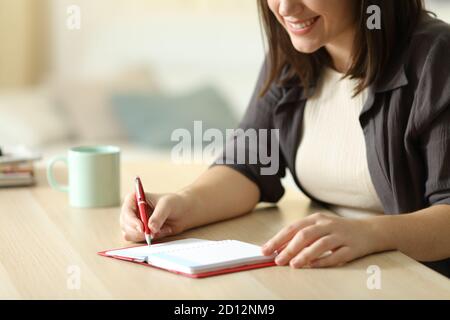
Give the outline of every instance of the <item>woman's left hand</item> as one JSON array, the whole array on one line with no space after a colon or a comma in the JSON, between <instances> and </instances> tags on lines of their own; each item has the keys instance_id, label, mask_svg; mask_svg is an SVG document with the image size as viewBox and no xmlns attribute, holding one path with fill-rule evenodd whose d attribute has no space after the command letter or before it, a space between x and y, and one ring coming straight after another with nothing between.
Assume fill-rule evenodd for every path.
<instances>
[{"instance_id":1,"label":"woman's left hand","mask_svg":"<svg viewBox=\"0 0 450 320\"><path fill-rule=\"evenodd\" d=\"M289 265L294 268L300 268L305 266L316 267L328 267L341 265L355 259L369 254L375 252L376 242L369 220L359 219L348 219L337 216L321 213L315 213L284 228L264 245L262 249L265 255L270 255L276 251L279 253L275 260L277 265ZM332 252L323 257L328 251Z\"/></svg>"}]
</instances>

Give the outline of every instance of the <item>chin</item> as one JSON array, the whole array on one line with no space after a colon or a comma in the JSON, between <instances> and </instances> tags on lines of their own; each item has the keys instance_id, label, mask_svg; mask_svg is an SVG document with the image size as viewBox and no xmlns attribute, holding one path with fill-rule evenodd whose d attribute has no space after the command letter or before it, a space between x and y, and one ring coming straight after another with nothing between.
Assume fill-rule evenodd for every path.
<instances>
[{"instance_id":1,"label":"chin","mask_svg":"<svg viewBox=\"0 0 450 320\"><path fill-rule=\"evenodd\" d=\"M316 43L309 43L304 41L298 42L299 41L294 41L292 42L294 49L295 47L296 51L307 54L310 54L315 52L321 48L321 46Z\"/></svg>"},{"instance_id":2,"label":"chin","mask_svg":"<svg viewBox=\"0 0 450 320\"><path fill-rule=\"evenodd\" d=\"M307 54L311 54L315 52L320 49L320 46L304 46L294 45L294 47L298 52Z\"/></svg>"}]
</instances>

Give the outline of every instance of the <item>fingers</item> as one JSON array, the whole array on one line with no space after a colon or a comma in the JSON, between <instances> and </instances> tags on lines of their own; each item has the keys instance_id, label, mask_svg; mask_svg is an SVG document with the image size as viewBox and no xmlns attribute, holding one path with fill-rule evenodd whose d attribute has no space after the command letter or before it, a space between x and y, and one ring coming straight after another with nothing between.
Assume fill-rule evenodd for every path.
<instances>
[{"instance_id":1,"label":"fingers","mask_svg":"<svg viewBox=\"0 0 450 320\"><path fill-rule=\"evenodd\" d=\"M153 235L153 239L158 239L163 238L169 236L173 234L173 229L169 226L163 226L159 232Z\"/></svg>"},{"instance_id":2,"label":"fingers","mask_svg":"<svg viewBox=\"0 0 450 320\"><path fill-rule=\"evenodd\" d=\"M133 192L128 194L127 194L124 200L124 202L122 208L122 209L126 207L132 210L136 210L137 208L137 206L135 198L135 193Z\"/></svg>"},{"instance_id":3,"label":"fingers","mask_svg":"<svg viewBox=\"0 0 450 320\"><path fill-rule=\"evenodd\" d=\"M139 232L136 230L128 226L124 226L122 229L122 234L123 238L127 241L140 242L145 240L145 237L143 232Z\"/></svg>"},{"instance_id":4,"label":"fingers","mask_svg":"<svg viewBox=\"0 0 450 320\"><path fill-rule=\"evenodd\" d=\"M137 228L141 228L142 230L142 224L140 220L137 215L137 209L136 202L134 197L134 193L129 193L125 198L121 211L121 223L124 224L129 225L132 227Z\"/></svg>"},{"instance_id":5,"label":"fingers","mask_svg":"<svg viewBox=\"0 0 450 320\"><path fill-rule=\"evenodd\" d=\"M310 217L307 217L299 221L284 228L279 232L263 246L262 250L263 254L268 255L273 254L275 250L280 251L281 246L282 246L291 240L295 235L298 231L311 225L314 224L314 220Z\"/></svg>"},{"instance_id":6,"label":"fingers","mask_svg":"<svg viewBox=\"0 0 450 320\"><path fill-rule=\"evenodd\" d=\"M179 226L169 226L165 225L168 218L173 210L173 204L169 197L164 197L160 195L147 193L146 197L149 209L150 217L148 223L152 237L155 238L162 238L179 232ZM124 238L129 241L142 241L145 239L144 230L144 226L140 218L140 217L135 199L135 193L133 192L126 196L121 210L120 223Z\"/></svg>"},{"instance_id":7,"label":"fingers","mask_svg":"<svg viewBox=\"0 0 450 320\"><path fill-rule=\"evenodd\" d=\"M337 266L341 265L347 262L352 260L351 253L351 251L349 247L344 246L338 249L334 252L328 256L321 258L310 263L310 266L314 268L319 268Z\"/></svg>"},{"instance_id":8,"label":"fingers","mask_svg":"<svg viewBox=\"0 0 450 320\"><path fill-rule=\"evenodd\" d=\"M337 248L341 245L337 236L332 235L328 235L321 238L316 241L309 246L305 248L293 258L290 262L290 266L296 268L300 268L304 266L309 264L313 261L318 259L328 252Z\"/></svg>"},{"instance_id":9,"label":"fingers","mask_svg":"<svg viewBox=\"0 0 450 320\"><path fill-rule=\"evenodd\" d=\"M285 249L281 251L281 252L274 261L279 265L284 265L290 262L292 258L299 254L303 250L311 244L317 240L325 236L329 233L329 228L325 225L313 225L305 228L297 232L297 233L289 243Z\"/></svg>"},{"instance_id":10,"label":"fingers","mask_svg":"<svg viewBox=\"0 0 450 320\"><path fill-rule=\"evenodd\" d=\"M134 193L130 193L125 197L124 202L121 209L120 220L120 224L122 231L123 236L125 240L138 242L144 239L143 229L143 225L137 215L137 208Z\"/></svg>"}]
</instances>

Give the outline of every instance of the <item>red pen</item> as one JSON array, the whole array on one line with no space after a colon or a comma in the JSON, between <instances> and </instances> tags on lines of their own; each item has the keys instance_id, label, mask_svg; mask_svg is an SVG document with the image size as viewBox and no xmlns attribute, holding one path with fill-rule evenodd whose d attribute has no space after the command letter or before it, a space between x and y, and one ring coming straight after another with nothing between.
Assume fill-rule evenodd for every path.
<instances>
[{"instance_id":1,"label":"red pen","mask_svg":"<svg viewBox=\"0 0 450 320\"><path fill-rule=\"evenodd\" d=\"M146 199L144 190L141 181L139 177L135 177L135 183L136 191L135 193L137 206L139 211L141 221L143 222L145 235L145 240L150 247L152 238L151 236L151 232L148 226L148 222L149 218L148 210L149 206L152 212L154 210L154 206L151 205L151 202L147 202Z\"/></svg>"}]
</instances>

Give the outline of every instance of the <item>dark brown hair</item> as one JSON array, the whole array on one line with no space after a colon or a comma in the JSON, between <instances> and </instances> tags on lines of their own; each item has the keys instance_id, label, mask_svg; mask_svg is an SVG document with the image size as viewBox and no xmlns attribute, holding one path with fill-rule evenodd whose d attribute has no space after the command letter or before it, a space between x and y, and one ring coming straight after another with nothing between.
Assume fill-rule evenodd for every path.
<instances>
[{"instance_id":1,"label":"dark brown hair","mask_svg":"<svg viewBox=\"0 0 450 320\"><path fill-rule=\"evenodd\" d=\"M376 81L382 70L388 66L392 54L407 41L425 10L423 0L356 0L360 2L356 14L356 35L354 41L354 48L352 65L344 76L354 79L359 79L359 83L355 89L355 95L359 93ZM268 58L269 70L265 85L260 93L261 96L265 94L273 82L279 82L284 83L298 76L303 87L307 90L311 84L320 74L324 66L331 66L331 58L324 47L311 54L300 53L294 48L288 34L270 9L266 0L257 0L261 23L263 28L268 46ZM366 25L368 17L367 8L372 5L377 5L381 10L381 29L370 30ZM287 75L281 80L282 71L286 66L290 67Z\"/></svg>"}]
</instances>

